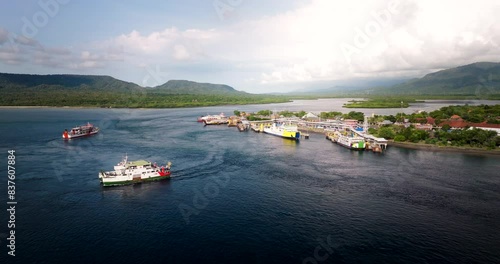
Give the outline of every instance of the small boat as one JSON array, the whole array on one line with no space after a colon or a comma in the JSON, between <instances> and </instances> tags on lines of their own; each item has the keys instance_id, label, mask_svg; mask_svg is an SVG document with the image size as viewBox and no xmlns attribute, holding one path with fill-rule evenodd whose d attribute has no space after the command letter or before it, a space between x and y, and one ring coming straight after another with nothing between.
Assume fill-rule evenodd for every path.
<instances>
[{"instance_id":1,"label":"small boat","mask_svg":"<svg viewBox=\"0 0 500 264\"><path fill-rule=\"evenodd\" d=\"M272 126L267 126L263 128L263 132L269 134L280 137L289 139L298 140L300 139L300 133L298 130L297 125L289 124L288 125L282 124L278 124L277 122L273 122Z\"/></svg>"},{"instance_id":2,"label":"small boat","mask_svg":"<svg viewBox=\"0 0 500 264\"><path fill-rule=\"evenodd\" d=\"M237 126L238 130L241 132L243 132L247 130L247 126L242 123L238 123Z\"/></svg>"},{"instance_id":3,"label":"small boat","mask_svg":"<svg viewBox=\"0 0 500 264\"><path fill-rule=\"evenodd\" d=\"M369 150L373 151L375 153L382 153L386 148L387 150L387 140L384 138L379 138L372 135L366 135L366 133L364 137L365 139L366 145L366 149Z\"/></svg>"},{"instance_id":4,"label":"small boat","mask_svg":"<svg viewBox=\"0 0 500 264\"><path fill-rule=\"evenodd\" d=\"M67 140L76 138L89 136L97 134L99 132L99 128L89 123L85 124L87 125L83 125L72 128L69 132L66 128L64 132L63 131L62 138L65 140Z\"/></svg>"},{"instance_id":5,"label":"small boat","mask_svg":"<svg viewBox=\"0 0 500 264\"><path fill-rule=\"evenodd\" d=\"M113 186L133 184L149 181L154 181L158 180L169 179L171 174L170 169L172 164L169 162L164 166L159 166L154 163L145 160L129 161L126 154L121 162L114 166L114 171L109 171L107 172L103 171L99 172L99 178L103 186Z\"/></svg>"}]
</instances>

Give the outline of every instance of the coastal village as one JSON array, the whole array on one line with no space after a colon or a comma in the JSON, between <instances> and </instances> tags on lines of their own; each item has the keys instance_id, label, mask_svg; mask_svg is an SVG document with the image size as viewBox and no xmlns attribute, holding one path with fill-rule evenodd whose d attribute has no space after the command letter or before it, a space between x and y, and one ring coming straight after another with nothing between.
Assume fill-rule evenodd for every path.
<instances>
[{"instance_id":1,"label":"coastal village","mask_svg":"<svg viewBox=\"0 0 500 264\"><path fill-rule=\"evenodd\" d=\"M429 113L420 111L410 114L399 114L395 116L365 115L360 112L351 111L347 115L339 112L327 112L315 113L302 111L298 112L283 111L277 112L266 110L250 113L235 110L234 115L227 117L223 114L202 116L198 118L198 122L202 122L206 125L219 125L226 124L230 127L236 127L241 131L251 130L257 132L262 132L294 140L307 139L311 133L324 135L328 140L353 150L370 150L374 152L383 152L390 145L414 148L428 148L434 146L441 149L450 148L498 150L500 145L500 114L498 114L498 106L450 106L452 111L459 112L466 110L467 119L455 113L448 117L443 112L450 109L446 108ZM479 112L482 114L473 116L474 112Z\"/></svg>"}]
</instances>

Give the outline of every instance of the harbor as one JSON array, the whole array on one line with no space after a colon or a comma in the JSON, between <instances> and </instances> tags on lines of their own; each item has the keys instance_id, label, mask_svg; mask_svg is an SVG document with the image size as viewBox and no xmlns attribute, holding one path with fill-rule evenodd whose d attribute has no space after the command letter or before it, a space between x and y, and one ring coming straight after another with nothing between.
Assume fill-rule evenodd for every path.
<instances>
[{"instance_id":1,"label":"harbor","mask_svg":"<svg viewBox=\"0 0 500 264\"><path fill-rule=\"evenodd\" d=\"M410 256L414 262L430 262L443 259L456 263L465 262L498 263L500 256L495 243L499 237L496 228L499 217L498 170L498 157L484 155L425 151L389 146L382 156L365 151L352 151L326 140L320 129L298 125L310 134L310 140L290 140L248 130L240 133L237 127L197 124L196 117L201 114L225 112L229 116L234 106L213 108L153 109L4 109L2 132L5 142L12 142L18 153L18 173L23 192L18 201L24 208L19 212L24 224L18 238L22 241L32 241L25 245L25 250L36 253L16 256L24 263L37 263L42 253L43 261L62 263L73 258L75 246L82 254L82 262L145 262L174 259L173 263L238 263L242 256L248 256L248 263L299 263L319 245L318 239L335 242L348 251L337 256L345 262L371 262L374 258L360 259L356 246L373 252L381 247L394 258L400 260ZM125 186L103 187L97 176L99 170L112 171L125 153L133 160L157 161L160 167L170 160L173 164L171 179ZM89 122L100 128L99 134L75 140L62 140L60 134L64 129ZM136 255L137 246L129 243L138 239L151 242L144 254ZM117 231L114 237L103 231L111 222ZM212 244L230 240L230 246L219 246L215 252ZM231 256L221 256L219 249L232 251ZM193 250L200 250L200 257L192 255ZM445 254L437 257L435 247ZM434 248L422 243L422 236ZM62 225L60 221L67 221L72 225ZM255 112L263 106L255 106Z\"/></svg>"},{"instance_id":2,"label":"harbor","mask_svg":"<svg viewBox=\"0 0 500 264\"><path fill-rule=\"evenodd\" d=\"M287 118L272 116L274 119L250 121L244 117L238 116L225 117L222 112L215 121L208 121L212 124L221 125L227 124L228 127L237 127L240 132L248 131L250 130L257 133L265 133L293 140L308 139L310 138L311 133L324 135L326 139L352 150L366 150L381 153L387 149L388 141L387 139L368 134L369 123L367 117L362 125L355 120L340 120L318 121L309 121L298 118ZM204 120L215 117L210 115L198 119ZM202 121L207 125L207 121Z\"/></svg>"}]
</instances>

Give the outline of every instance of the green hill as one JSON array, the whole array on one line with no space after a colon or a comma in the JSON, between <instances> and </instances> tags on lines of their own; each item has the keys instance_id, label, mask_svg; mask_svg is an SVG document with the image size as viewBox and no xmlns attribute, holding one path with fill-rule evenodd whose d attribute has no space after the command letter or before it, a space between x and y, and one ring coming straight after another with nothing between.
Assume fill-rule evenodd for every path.
<instances>
[{"instance_id":1,"label":"green hill","mask_svg":"<svg viewBox=\"0 0 500 264\"><path fill-rule=\"evenodd\" d=\"M100 91L130 92L137 91L144 89L136 84L119 80L109 76L83 75L71 75L67 74L47 75L15 74L0 73L0 92L10 91L11 92L18 92L21 90L28 91L45 91L49 90L58 91L65 91L81 89Z\"/></svg>"},{"instance_id":2,"label":"green hill","mask_svg":"<svg viewBox=\"0 0 500 264\"><path fill-rule=\"evenodd\" d=\"M419 95L442 95L451 96L456 95L482 97L496 96L500 95L500 63L486 62L480 62L427 74L423 78L413 79L403 83L387 88L375 89L371 91L375 94Z\"/></svg>"},{"instance_id":3,"label":"green hill","mask_svg":"<svg viewBox=\"0 0 500 264\"><path fill-rule=\"evenodd\" d=\"M172 94L227 94L244 93L234 89L234 88L227 85L219 84L203 83L199 83L191 81L183 80L170 80L164 84L151 89L156 92Z\"/></svg>"},{"instance_id":4,"label":"green hill","mask_svg":"<svg viewBox=\"0 0 500 264\"><path fill-rule=\"evenodd\" d=\"M0 106L77 106L100 107L133 107L156 108L221 105L234 104L251 104L285 102L290 100L283 96L261 95L250 94L238 91L229 86L220 84L200 83L182 80L173 80L153 88L145 88L133 83L122 81L109 76L81 75L40 75L0 73Z\"/></svg>"}]
</instances>

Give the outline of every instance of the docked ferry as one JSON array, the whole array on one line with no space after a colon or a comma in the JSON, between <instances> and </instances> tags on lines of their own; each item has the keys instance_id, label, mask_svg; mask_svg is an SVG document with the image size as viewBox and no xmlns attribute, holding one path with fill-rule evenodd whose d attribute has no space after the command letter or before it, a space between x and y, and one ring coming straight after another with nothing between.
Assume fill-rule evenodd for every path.
<instances>
[{"instance_id":1,"label":"docked ferry","mask_svg":"<svg viewBox=\"0 0 500 264\"><path fill-rule=\"evenodd\" d=\"M164 166L159 166L154 163L145 160L129 161L126 155L121 162L114 166L114 171L103 171L99 172L99 178L103 186L112 186L132 184L158 180L169 179L171 174L170 169L172 164L169 162Z\"/></svg>"},{"instance_id":2,"label":"docked ferry","mask_svg":"<svg viewBox=\"0 0 500 264\"><path fill-rule=\"evenodd\" d=\"M88 123L85 125L83 125L72 128L69 132L66 128L62 135L62 138L66 140L82 137L90 136L98 133L99 132L99 128L94 126L93 124Z\"/></svg>"},{"instance_id":3,"label":"docked ferry","mask_svg":"<svg viewBox=\"0 0 500 264\"><path fill-rule=\"evenodd\" d=\"M326 137L333 142L338 144L349 149L356 150L364 150L365 148L365 142L364 138L359 136L351 131L335 131L333 132L328 132Z\"/></svg>"},{"instance_id":4,"label":"docked ferry","mask_svg":"<svg viewBox=\"0 0 500 264\"><path fill-rule=\"evenodd\" d=\"M289 139L298 140L300 139L300 133L298 130L297 125L289 124L287 125L283 124L279 124L275 122L270 126L266 126L263 128L263 132L269 134Z\"/></svg>"}]
</instances>

